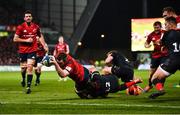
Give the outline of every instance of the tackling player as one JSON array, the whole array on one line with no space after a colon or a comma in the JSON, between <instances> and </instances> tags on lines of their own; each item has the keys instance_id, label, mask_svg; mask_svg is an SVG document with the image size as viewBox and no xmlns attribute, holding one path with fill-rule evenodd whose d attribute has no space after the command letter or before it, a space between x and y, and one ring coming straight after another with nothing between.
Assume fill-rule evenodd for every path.
<instances>
[{"instance_id":1,"label":"tackling player","mask_svg":"<svg viewBox=\"0 0 180 115\"><path fill-rule=\"evenodd\" d=\"M36 24L32 22L33 17L32 16L32 12L28 10L24 13L24 20L25 22L18 26L15 34L13 40L14 42L18 42L19 44L19 50L18 50L20 58L20 65L21 69L22 79L21 85L24 87L25 87L26 71L27 73L27 92L25 93L29 94L31 93L31 89L30 89L33 76L33 66L35 63L37 47L37 38L41 38L39 39L41 43L45 49L46 50L47 50L45 46L45 41L44 43L41 37L40 27Z\"/></svg>"},{"instance_id":2,"label":"tackling player","mask_svg":"<svg viewBox=\"0 0 180 115\"><path fill-rule=\"evenodd\" d=\"M101 97L105 97L110 93L116 93L116 92L124 90L130 87L135 84L140 83L143 81L140 79L133 80L129 82L127 82L123 84L119 84L119 80L116 76L112 74L100 75L100 73L96 71L95 71L90 74L90 80L89 84L91 84L91 87L87 90L89 91L89 95L87 95L87 98L96 98L100 96Z\"/></svg>"},{"instance_id":3,"label":"tackling player","mask_svg":"<svg viewBox=\"0 0 180 115\"><path fill-rule=\"evenodd\" d=\"M134 72L133 67L129 62L127 58L126 58L119 52L115 50L113 50L107 53L107 58L106 56L105 63L108 65L112 65L110 66L106 66L102 71L105 73L113 74L117 76L119 79L120 77L123 82L128 82L132 80L133 80L134 76Z\"/></svg>"},{"instance_id":4,"label":"tackling player","mask_svg":"<svg viewBox=\"0 0 180 115\"><path fill-rule=\"evenodd\" d=\"M164 32L161 28L162 28L161 22L157 21L153 24L154 31L149 34L146 41L144 45L145 48L150 48L151 46L150 42L151 43L152 41L154 48L154 49L151 55L151 64L150 69L149 84L144 88L144 92L148 92L149 90L153 88L151 80L152 76L160 64L163 63L166 58L167 54L167 49L162 46L160 42L161 40L161 36L162 36Z\"/></svg>"},{"instance_id":5,"label":"tackling player","mask_svg":"<svg viewBox=\"0 0 180 115\"><path fill-rule=\"evenodd\" d=\"M176 18L172 17L167 17L165 20L165 28L167 32L165 32L163 37L161 41L164 46L167 47L168 51L168 56L164 63L160 65L156 71L153 75L151 82L152 80L152 82L155 86L158 91L158 92L153 93L148 97L152 99L153 99L157 97L165 94L164 86L162 81L172 74L174 74L179 68L180 70L180 38L180 31L178 30L177 29L177 25Z\"/></svg>"}]
</instances>

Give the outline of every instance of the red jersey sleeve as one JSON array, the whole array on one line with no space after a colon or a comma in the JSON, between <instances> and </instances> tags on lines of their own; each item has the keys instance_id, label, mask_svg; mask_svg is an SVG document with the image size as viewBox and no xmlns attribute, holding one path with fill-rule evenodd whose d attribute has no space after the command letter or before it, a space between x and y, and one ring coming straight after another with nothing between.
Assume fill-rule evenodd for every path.
<instances>
[{"instance_id":1,"label":"red jersey sleeve","mask_svg":"<svg viewBox=\"0 0 180 115\"><path fill-rule=\"evenodd\" d=\"M22 33L22 28L24 28L20 25L19 25L16 30L16 33L14 34L18 34L16 35L21 36L23 32Z\"/></svg>"},{"instance_id":2,"label":"red jersey sleeve","mask_svg":"<svg viewBox=\"0 0 180 115\"><path fill-rule=\"evenodd\" d=\"M152 40L152 38L153 32L149 34L146 41L149 45Z\"/></svg>"}]
</instances>

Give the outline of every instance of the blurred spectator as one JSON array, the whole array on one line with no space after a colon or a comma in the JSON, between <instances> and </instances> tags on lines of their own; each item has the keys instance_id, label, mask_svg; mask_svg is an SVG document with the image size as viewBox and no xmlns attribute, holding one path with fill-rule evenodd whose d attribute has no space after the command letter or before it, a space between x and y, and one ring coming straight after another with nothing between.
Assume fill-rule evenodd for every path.
<instances>
[{"instance_id":1,"label":"blurred spectator","mask_svg":"<svg viewBox=\"0 0 180 115\"><path fill-rule=\"evenodd\" d=\"M17 47L12 41L12 39L7 39L7 37L0 37L0 65L15 65L19 63L18 54L16 53Z\"/></svg>"}]
</instances>

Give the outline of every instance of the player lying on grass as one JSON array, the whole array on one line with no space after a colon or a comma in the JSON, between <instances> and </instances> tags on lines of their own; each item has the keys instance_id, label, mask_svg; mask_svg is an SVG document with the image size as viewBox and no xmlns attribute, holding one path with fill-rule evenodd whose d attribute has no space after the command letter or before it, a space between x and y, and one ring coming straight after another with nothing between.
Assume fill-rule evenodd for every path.
<instances>
[{"instance_id":1,"label":"player lying on grass","mask_svg":"<svg viewBox=\"0 0 180 115\"><path fill-rule=\"evenodd\" d=\"M55 65L56 70L59 76L63 78L69 76L75 83L75 90L77 94L80 98L88 98L102 96L107 95L107 93L116 92L120 90L125 89L130 86L135 84L138 83L143 82L139 79L135 80L128 83L124 84L124 86L119 85L118 79L113 75L106 75L106 77L102 77L99 73L98 75L97 72L93 72L92 75L89 70L79 63L72 57L69 54L61 53L56 56L57 57L52 57L51 62L51 63Z\"/></svg>"},{"instance_id":2,"label":"player lying on grass","mask_svg":"<svg viewBox=\"0 0 180 115\"><path fill-rule=\"evenodd\" d=\"M89 93L87 97L88 98L90 98L105 97L110 93L116 93L116 92L124 90L138 83L140 83L143 81L140 79L136 79L129 82L123 83L125 84L120 84L119 81L118 77L116 77L116 76L112 74L108 74L102 75L97 71L93 70L95 71L90 74L90 83L89 81L90 86L88 90L89 92L87 93Z\"/></svg>"}]
</instances>

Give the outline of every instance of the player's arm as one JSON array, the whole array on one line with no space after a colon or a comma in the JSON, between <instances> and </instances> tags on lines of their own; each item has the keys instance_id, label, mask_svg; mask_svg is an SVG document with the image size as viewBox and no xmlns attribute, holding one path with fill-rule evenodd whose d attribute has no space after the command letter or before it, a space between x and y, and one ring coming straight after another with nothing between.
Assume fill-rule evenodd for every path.
<instances>
[{"instance_id":1,"label":"player's arm","mask_svg":"<svg viewBox=\"0 0 180 115\"><path fill-rule=\"evenodd\" d=\"M56 63L54 64L57 72L59 76L63 78L69 75L69 73L66 69L62 69L58 64L59 63Z\"/></svg>"},{"instance_id":2,"label":"player's arm","mask_svg":"<svg viewBox=\"0 0 180 115\"><path fill-rule=\"evenodd\" d=\"M69 52L69 45L66 45L66 54L69 54L70 50Z\"/></svg>"},{"instance_id":3,"label":"player's arm","mask_svg":"<svg viewBox=\"0 0 180 115\"><path fill-rule=\"evenodd\" d=\"M63 78L69 75L69 71L65 69L62 69L57 62L54 57L51 59L51 64L52 62L55 66L57 72L59 76Z\"/></svg>"},{"instance_id":4,"label":"player's arm","mask_svg":"<svg viewBox=\"0 0 180 115\"><path fill-rule=\"evenodd\" d=\"M146 48L150 48L151 46L151 44L150 44L152 40L152 34L149 34L147 37L147 39L144 44L145 49Z\"/></svg>"},{"instance_id":5,"label":"player's arm","mask_svg":"<svg viewBox=\"0 0 180 115\"><path fill-rule=\"evenodd\" d=\"M48 53L48 49L49 51L48 46L46 43L44 39L44 35L43 37L42 33L39 39L39 40L43 47L46 52Z\"/></svg>"},{"instance_id":6,"label":"player's arm","mask_svg":"<svg viewBox=\"0 0 180 115\"><path fill-rule=\"evenodd\" d=\"M53 56L56 56L57 53L56 48L56 46L53 52Z\"/></svg>"},{"instance_id":7,"label":"player's arm","mask_svg":"<svg viewBox=\"0 0 180 115\"><path fill-rule=\"evenodd\" d=\"M146 41L144 44L145 49L146 48L150 48L151 46L151 44Z\"/></svg>"},{"instance_id":8,"label":"player's arm","mask_svg":"<svg viewBox=\"0 0 180 115\"><path fill-rule=\"evenodd\" d=\"M19 35L15 34L13 40L15 42L25 42L29 43L33 42L33 39L32 38L24 39L20 38Z\"/></svg>"}]
</instances>

